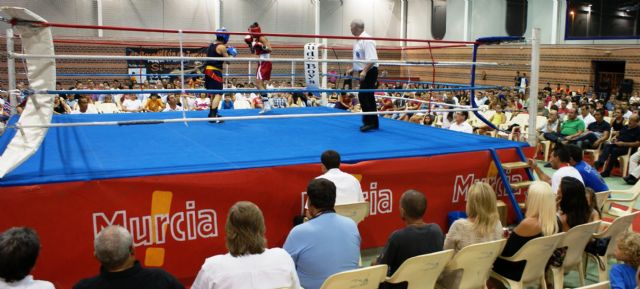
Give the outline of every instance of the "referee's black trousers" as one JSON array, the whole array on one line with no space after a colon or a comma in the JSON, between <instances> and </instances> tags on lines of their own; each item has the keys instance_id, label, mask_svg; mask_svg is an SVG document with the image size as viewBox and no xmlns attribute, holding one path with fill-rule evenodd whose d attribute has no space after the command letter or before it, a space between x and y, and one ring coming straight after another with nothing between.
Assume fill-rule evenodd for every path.
<instances>
[{"instance_id":1,"label":"referee's black trousers","mask_svg":"<svg viewBox=\"0 0 640 289\"><path fill-rule=\"evenodd\" d=\"M362 111L365 112L377 111L377 107L375 98L373 92L360 92L358 95L359 102L361 106ZM368 71L364 79L360 83L360 89L375 89L376 87L378 75L378 71L377 67L371 67ZM379 125L378 115L363 115L363 124L378 127Z\"/></svg>"}]
</instances>

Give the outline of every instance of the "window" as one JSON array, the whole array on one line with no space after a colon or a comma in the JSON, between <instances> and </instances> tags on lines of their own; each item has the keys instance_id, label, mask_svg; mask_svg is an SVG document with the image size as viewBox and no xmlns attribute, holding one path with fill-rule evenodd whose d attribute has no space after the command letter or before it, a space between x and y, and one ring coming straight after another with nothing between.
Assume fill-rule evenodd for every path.
<instances>
[{"instance_id":1,"label":"window","mask_svg":"<svg viewBox=\"0 0 640 289\"><path fill-rule=\"evenodd\" d=\"M446 0L433 0L432 3L431 31L433 38L437 40L442 40L446 33Z\"/></svg>"},{"instance_id":2,"label":"window","mask_svg":"<svg viewBox=\"0 0 640 289\"><path fill-rule=\"evenodd\" d=\"M640 10L640 0L567 0L566 23L566 28L565 39L571 40L582 39L631 39L640 38L640 22L638 21Z\"/></svg>"}]
</instances>

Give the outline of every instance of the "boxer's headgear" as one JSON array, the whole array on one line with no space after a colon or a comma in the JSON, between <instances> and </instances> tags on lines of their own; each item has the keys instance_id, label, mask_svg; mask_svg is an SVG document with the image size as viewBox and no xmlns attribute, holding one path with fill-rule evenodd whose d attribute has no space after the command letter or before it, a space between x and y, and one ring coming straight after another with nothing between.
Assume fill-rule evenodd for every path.
<instances>
[{"instance_id":1,"label":"boxer's headgear","mask_svg":"<svg viewBox=\"0 0 640 289\"><path fill-rule=\"evenodd\" d=\"M216 34L216 39L222 40L225 45L228 41L230 37L230 35L228 34ZM227 32L226 28L224 27L217 29L216 32Z\"/></svg>"},{"instance_id":2,"label":"boxer's headgear","mask_svg":"<svg viewBox=\"0 0 640 289\"><path fill-rule=\"evenodd\" d=\"M248 30L250 33L252 37L257 37L261 36L261 28L257 22L255 22L250 26L249 26Z\"/></svg>"}]
</instances>

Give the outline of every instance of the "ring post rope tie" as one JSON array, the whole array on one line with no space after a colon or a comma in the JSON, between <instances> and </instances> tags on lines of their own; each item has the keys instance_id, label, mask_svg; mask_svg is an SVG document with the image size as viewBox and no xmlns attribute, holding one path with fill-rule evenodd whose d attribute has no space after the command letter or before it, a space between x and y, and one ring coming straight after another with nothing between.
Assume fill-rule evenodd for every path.
<instances>
[{"instance_id":1,"label":"ring post rope tie","mask_svg":"<svg viewBox=\"0 0 640 289\"><path fill-rule=\"evenodd\" d=\"M181 86L181 90L182 90L181 94L185 94L184 89L184 76L185 78L184 69L184 59L180 59L180 65L181 71L180 69ZM184 57L183 50L183 37L182 30L179 30L178 34L179 36L179 42L180 48L179 46L180 52L180 57L182 58ZM186 113L184 109L182 113L183 119L186 119ZM188 123L184 121L184 125L188 127Z\"/></svg>"}]
</instances>

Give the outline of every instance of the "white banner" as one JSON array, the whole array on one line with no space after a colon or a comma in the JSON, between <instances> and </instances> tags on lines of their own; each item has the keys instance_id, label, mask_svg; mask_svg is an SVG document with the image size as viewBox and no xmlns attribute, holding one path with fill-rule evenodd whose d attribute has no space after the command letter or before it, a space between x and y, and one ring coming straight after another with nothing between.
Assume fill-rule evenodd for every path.
<instances>
[{"instance_id":1,"label":"white banner","mask_svg":"<svg viewBox=\"0 0 640 289\"><path fill-rule=\"evenodd\" d=\"M306 85L307 89L317 89L320 85L320 75L319 71L320 65L318 62L304 62L304 69ZM304 49L304 60L313 60L318 59L318 48L323 44L315 43L306 43ZM318 94L314 93L316 95Z\"/></svg>"}]
</instances>

